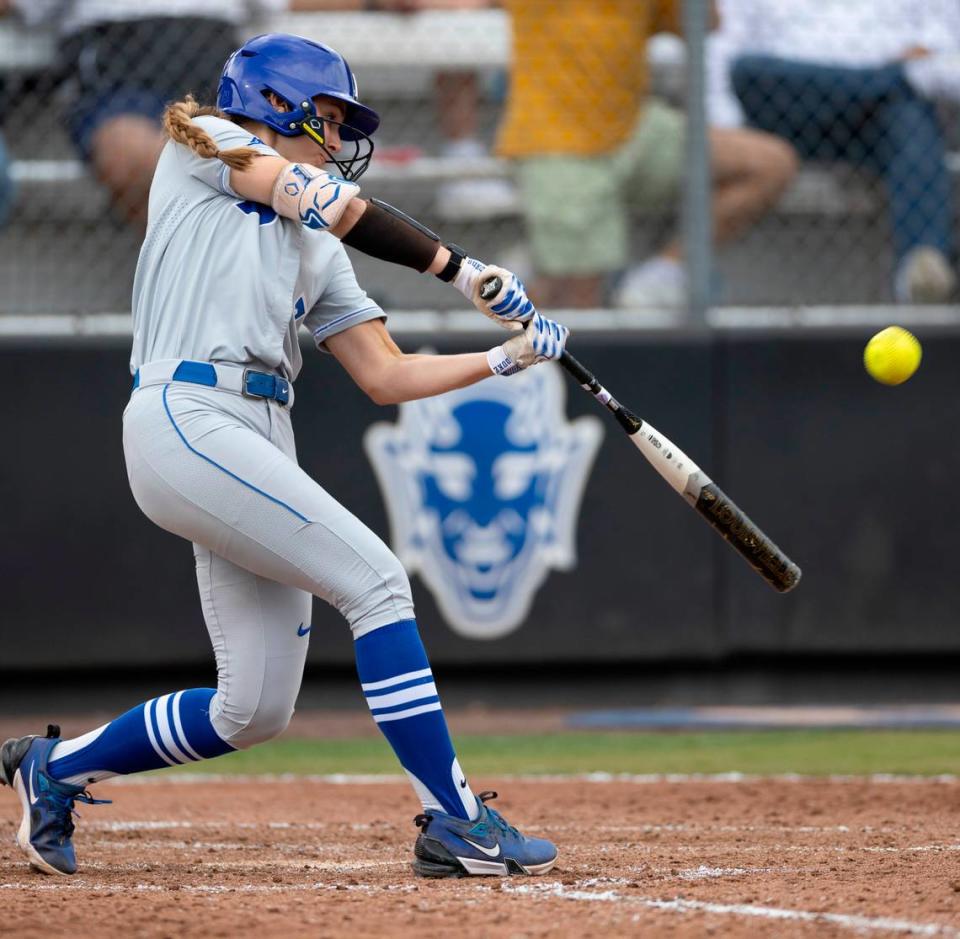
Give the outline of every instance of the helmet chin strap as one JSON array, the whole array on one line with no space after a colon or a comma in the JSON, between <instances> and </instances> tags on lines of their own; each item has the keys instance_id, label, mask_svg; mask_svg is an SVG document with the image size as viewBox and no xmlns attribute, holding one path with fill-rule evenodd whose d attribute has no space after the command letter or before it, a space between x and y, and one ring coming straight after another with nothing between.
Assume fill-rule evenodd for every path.
<instances>
[{"instance_id":1,"label":"helmet chin strap","mask_svg":"<svg viewBox=\"0 0 960 939\"><path fill-rule=\"evenodd\" d=\"M299 125L299 129L319 146L325 155L326 161L336 166L342 178L351 181L357 180L367 169L374 150L374 144L369 136L348 124L318 117L312 101L306 100L299 105L306 115ZM351 141L355 148L354 157L344 160L337 159L327 147L324 132L324 123L328 123L341 127L347 127L360 137ZM359 154L361 140L366 142L368 150L361 158Z\"/></svg>"}]
</instances>

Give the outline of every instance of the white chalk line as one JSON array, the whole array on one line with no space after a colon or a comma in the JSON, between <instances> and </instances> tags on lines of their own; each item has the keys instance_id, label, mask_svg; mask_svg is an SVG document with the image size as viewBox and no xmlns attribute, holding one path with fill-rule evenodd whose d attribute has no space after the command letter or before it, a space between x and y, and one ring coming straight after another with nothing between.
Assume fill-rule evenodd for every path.
<instances>
[{"instance_id":1,"label":"white chalk line","mask_svg":"<svg viewBox=\"0 0 960 939\"><path fill-rule=\"evenodd\" d=\"M752 917L775 920L831 924L861 932L880 931L926 936L960 937L960 931L948 926L934 923L921 923L890 917L872 917L856 914L832 913L740 904L730 904L682 899L667 900L649 897L627 897L613 889L597 891L584 890L578 883L571 889L560 883L532 884L515 884L505 881L500 888L503 893L547 897L578 901L626 903L668 912L687 913L695 912L742 917Z\"/></svg>"},{"instance_id":2,"label":"white chalk line","mask_svg":"<svg viewBox=\"0 0 960 939\"><path fill-rule=\"evenodd\" d=\"M567 901L619 903L667 912L704 914L826 924L830 924L860 932L881 931L922 936L960 938L960 931L946 925L916 922L903 919L741 904L728 904L679 898L669 899L627 896L615 889L630 883L622 878L590 878L569 886L558 882L516 884L509 880L498 883L497 888L482 884L472 887L473 892L491 894L497 890L501 893L535 899L559 899ZM419 889L415 884L372 885L316 882L309 884L162 885L158 884L115 885L101 884L80 879L64 883L0 883L0 890L35 892L81 891L87 893L130 893L137 894L179 892L210 895L225 894L269 894L341 891L370 894L387 893L409 893ZM709 876L729 876L782 870L778 869L713 869L703 866L694 870ZM360 862L360 867L385 869L396 865L391 862Z\"/></svg>"},{"instance_id":3,"label":"white chalk line","mask_svg":"<svg viewBox=\"0 0 960 939\"><path fill-rule=\"evenodd\" d=\"M734 784L764 782L804 783L817 782L842 783L913 784L954 785L960 780L956 774L920 775L882 773L861 775L823 775L783 774L763 775L734 772L714 774L641 774L594 772L582 774L495 774L497 779L509 782L544 784L578 782L599 784L622 783L639 785L701 783L727 783ZM407 777L395 774L248 774L182 773L113 777L99 785L155 785L167 783L180 785L269 784L316 783L334 785L369 785L407 783Z\"/></svg>"},{"instance_id":4,"label":"white chalk line","mask_svg":"<svg viewBox=\"0 0 960 939\"><path fill-rule=\"evenodd\" d=\"M640 901L643 905L653 909L682 913L698 912L714 914L835 925L858 932L877 931L923 936L959 937L960 932L949 926L932 923L920 923L889 917L868 917L863 915L819 912L770 907L757 907L744 904L726 904L680 899L670 901L646 899Z\"/></svg>"},{"instance_id":5,"label":"white chalk line","mask_svg":"<svg viewBox=\"0 0 960 939\"><path fill-rule=\"evenodd\" d=\"M536 885L516 885L505 883L500 886L501 892L539 899L555 898L569 901L621 903L669 912L686 913L701 913L816 923L828 923L857 931L882 931L924 936L959 937L960 932L948 926L883 917L868 917L863 915L819 912L771 907L759 907L746 904L726 904L680 899L667 900L647 897L625 897L613 889L603 890L571 888L559 883ZM122 885L103 885L79 882L41 885L0 884L0 890L69 891L146 894L175 892L210 895L225 894L274 894L300 892L344 891L371 894L384 892L407 893L418 889L415 885L311 884L281 885L246 884L228 885L178 885L174 887L152 884Z\"/></svg>"}]
</instances>

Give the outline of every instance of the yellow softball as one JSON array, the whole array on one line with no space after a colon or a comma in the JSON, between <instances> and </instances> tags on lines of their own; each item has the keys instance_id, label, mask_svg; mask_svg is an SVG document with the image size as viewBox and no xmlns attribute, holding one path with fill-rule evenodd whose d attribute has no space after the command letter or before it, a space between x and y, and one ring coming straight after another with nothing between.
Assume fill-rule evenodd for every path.
<instances>
[{"instance_id":1,"label":"yellow softball","mask_svg":"<svg viewBox=\"0 0 960 939\"><path fill-rule=\"evenodd\" d=\"M889 326L876 334L868 342L864 350L864 364L867 372L877 381L886 385L900 385L912 376L921 362L922 348L916 337L907 330L899 326Z\"/></svg>"}]
</instances>

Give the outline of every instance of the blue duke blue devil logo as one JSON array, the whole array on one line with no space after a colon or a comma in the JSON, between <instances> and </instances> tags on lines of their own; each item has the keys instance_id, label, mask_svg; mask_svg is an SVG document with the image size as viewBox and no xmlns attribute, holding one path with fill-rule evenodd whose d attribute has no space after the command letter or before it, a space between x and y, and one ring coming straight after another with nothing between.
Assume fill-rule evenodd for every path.
<instances>
[{"instance_id":1,"label":"blue duke blue devil logo","mask_svg":"<svg viewBox=\"0 0 960 939\"><path fill-rule=\"evenodd\" d=\"M366 433L365 444L383 492L391 524L393 547L410 573L418 573L433 594L448 623L459 634L477 639L495 639L518 628L550 569L569 570L575 565L575 527L584 486L603 433L601 422L592 416L567 421L563 379L554 365L542 365L506 379L497 377L438 397L402 404L397 424L376 423Z\"/></svg>"}]
</instances>

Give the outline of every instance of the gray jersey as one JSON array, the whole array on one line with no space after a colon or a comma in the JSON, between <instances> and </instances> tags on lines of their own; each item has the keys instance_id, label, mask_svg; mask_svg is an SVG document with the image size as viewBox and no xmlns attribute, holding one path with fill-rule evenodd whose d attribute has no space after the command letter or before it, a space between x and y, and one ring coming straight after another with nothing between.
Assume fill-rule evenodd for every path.
<instances>
[{"instance_id":1,"label":"gray jersey","mask_svg":"<svg viewBox=\"0 0 960 939\"><path fill-rule=\"evenodd\" d=\"M318 346L333 334L386 314L359 287L351 264L340 241L328 232L310 230L262 205L242 199L229 185L229 168L217 159L203 159L187 147L170 141L161 153L150 192L148 229L137 266L133 292L133 342L131 372L146 362L175 358L243 364L280 372L293 381L302 364L296 332L301 325L310 330ZM249 145L263 154L279 155L242 128L228 120L207 116L194 119L224 149Z\"/></svg>"}]
</instances>

